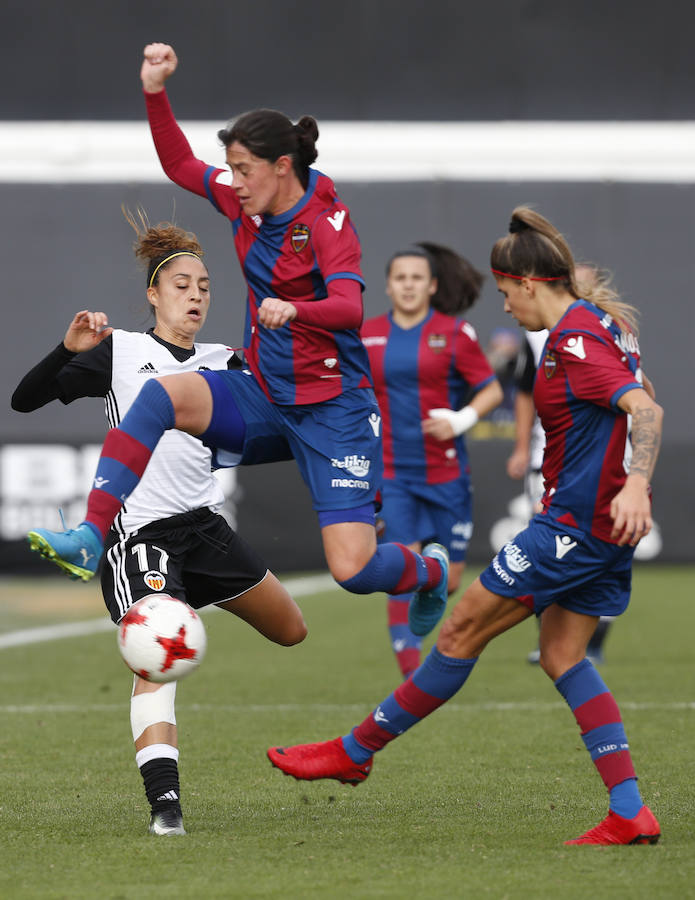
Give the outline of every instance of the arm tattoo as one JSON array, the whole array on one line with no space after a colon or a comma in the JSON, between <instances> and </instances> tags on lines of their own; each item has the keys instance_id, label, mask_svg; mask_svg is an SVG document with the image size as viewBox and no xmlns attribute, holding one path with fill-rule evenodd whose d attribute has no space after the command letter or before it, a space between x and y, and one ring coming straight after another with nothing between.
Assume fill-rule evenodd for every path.
<instances>
[{"instance_id":1,"label":"arm tattoo","mask_svg":"<svg viewBox=\"0 0 695 900\"><path fill-rule=\"evenodd\" d=\"M638 474L644 476L649 481L653 473L659 450L661 435L661 424L655 410L650 408L637 409L633 414L631 435L632 453L630 468L630 474Z\"/></svg>"}]
</instances>

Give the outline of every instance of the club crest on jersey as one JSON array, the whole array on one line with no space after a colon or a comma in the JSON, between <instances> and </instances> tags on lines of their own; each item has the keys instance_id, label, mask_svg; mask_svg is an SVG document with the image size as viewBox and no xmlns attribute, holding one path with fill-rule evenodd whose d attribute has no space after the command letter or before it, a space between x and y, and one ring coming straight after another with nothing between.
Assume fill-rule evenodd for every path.
<instances>
[{"instance_id":1,"label":"club crest on jersey","mask_svg":"<svg viewBox=\"0 0 695 900\"><path fill-rule=\"evenodd\" d=\"M553 353L547 352L543 362L543 367L546 378L550 379L555 373L557 365L557 360Z\"/></svg>"},{"instance_id":2,"label":"club crest on jersey","mask_svg":"<svg viewBox=\"0 0 695 900\"><path fill-rule=\"evenodd\" d=\"M293 227L291 234L291 244L294 252L299 253L306 248L310 235L310 230L308 226L304 224L298 224Z\"/></svg>"},{"instance_id":3,"label":"club crest on jersey","mask_svg":"<svg viewBox=\"0 0 695 900\"><path fill-rule=\"evenodd\" d=\"M144 576L144 582L152 591L161 591L164 587L166 583L164 575L158 571L150 570Z\"/></svg>"},{"instance_id":4,"label":"club crest on jersey","mask_svg":"<svg viewBox=\"0 0 695 900\"><path fill-rule=\"evenodd\" d=\"M427 344L430 349L437 353L447 347L447 337L443 334L429 334L427 340Z\"/></svg>"}]
</instances>

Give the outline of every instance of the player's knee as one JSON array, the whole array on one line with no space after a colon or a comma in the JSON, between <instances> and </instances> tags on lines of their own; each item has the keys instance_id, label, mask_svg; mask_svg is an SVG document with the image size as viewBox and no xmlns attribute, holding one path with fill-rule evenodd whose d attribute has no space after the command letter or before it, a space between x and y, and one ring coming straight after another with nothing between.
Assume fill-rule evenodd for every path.
<instances>
[{"instance_id":1,"label":"player's knee","mask_svg":"<svg viewBox=\"0 0 695 900\"><path fill-rule=\"evenodd\" d=\"M575 652L573 653L567 653L561 649L550 646L551 647L541 647L540 651L539 664L542 670L555 682L571 668L581 662L584 656Z\"/></svg>"},{"instance_id":2,"label":"player's knee","mask_svg":"<svg viewBox=\"0 0 695 900\"><path fill-rule=\"evenodd\" d=\"M293 646L302 642L306 637L308 633L308 629L301 615L286 623L281 633L275 641L282 646Z\"/></svg>"},{"instance_id":3,"label":"player's knee","mask_svg":"<svg viewBox=\"0 0 695 900\"><path fill-rule=\"evenodd\" d=\"M446 655L458 655L460 641L462 634L461 622L456 622L450 615L443 623L440 629L437 639L437 648Z\"/></svg>"},{"instance_id":4,"label":"player's knee","mask_svg":"<svg viewBox=\"0 0 695 900\"><path fill-rule=\"evenodd\" d=\"M336 582L353 593L371 593L374 589L373 566L371 565L373 558L366 560L361 556L346 555L329 560L329 569Z\"/></svg>"},{"instance_id":5,"label":"player's knee","mask_svg":"<svg viewBox=\"0 0 695 900\"><path fill-rule=\"evenodd\" d=\"M475 605L466 602L466 593L463 598L459 601L441 627L437 640L437 647L443 654L463 658L467 658L478 655L484 644L482 633L480 618L476 613Z\"/></svg>"},{"instance_id":6,"label":"player's knee","mask_svg":"<svg viewBox=\"0 0 695 900\"><path fill-rule=\"evenodd\" d=\"M369 561L366 565L360 566L349 561L341 561L330 566L331 575L339 585L352 593L359 594L368 594L376 591L373 568Z\"/></svg>"}]
</instances>

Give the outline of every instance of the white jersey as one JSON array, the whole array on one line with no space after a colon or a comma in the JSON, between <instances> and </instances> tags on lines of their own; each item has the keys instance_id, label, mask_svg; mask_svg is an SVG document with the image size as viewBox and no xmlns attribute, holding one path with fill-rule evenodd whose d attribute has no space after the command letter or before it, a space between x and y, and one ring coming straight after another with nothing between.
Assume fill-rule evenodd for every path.
<instances>
[{"instance_id":1,"label":"white jersey","mask_svg":"<svg viewBox=\"0 0 695 900\"><path fill-rule=\"evenodd\" d=\"M149 523L201 507L207 507L217 513L224 501L223 491L211 468L211 452L200 440L183 432L169 429L161 438L140 481L114 522L114 529L124 536ZM118 425L146 381L152 377L209 369L225 369L234 350L221 344L194 343L194 355L182 362L177 361L170 351L150 334L116 330L112 334L113 345L111 387L105 399L106 413L111 428Z\"/></svg>"}]
</instances>

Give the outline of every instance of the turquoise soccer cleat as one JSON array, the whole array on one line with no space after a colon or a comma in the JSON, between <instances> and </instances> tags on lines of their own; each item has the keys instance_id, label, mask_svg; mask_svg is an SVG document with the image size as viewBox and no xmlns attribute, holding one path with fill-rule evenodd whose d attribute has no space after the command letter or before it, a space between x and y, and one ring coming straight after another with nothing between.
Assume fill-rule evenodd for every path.
<instances>
[{"instance_id":1,"label":"turquoise soccer cleat","mask_svg":"<svg viewBox=\"0 0 695 900\"><path fill-rule=\"evenodd\" d=\"M40 528L28 532L27 539L32 550L40 553L42 557L51 560L70 577L75 580L89 581L95 575L103 550L103 546L91 527L87 523L83 523L76 528L61 532L56 532Z\"/></svg>"},{"instance_id":2,"label":"turquoise soccer cleat","mask_svg":"<svg viewBox=\"0 0 695 900\"><path fill-rule=\"evenodd\" d=\"M438 543L432 543L425 546L422 552L422 556L436 559L442 567L442 576L440 582L432 589L415 593L409 604L408 615L408 624L411 631L418 636L424 636L430 633L441 619L446 607L448 596L449 555L445 547Z\"/></svg>"}]
</instances>

